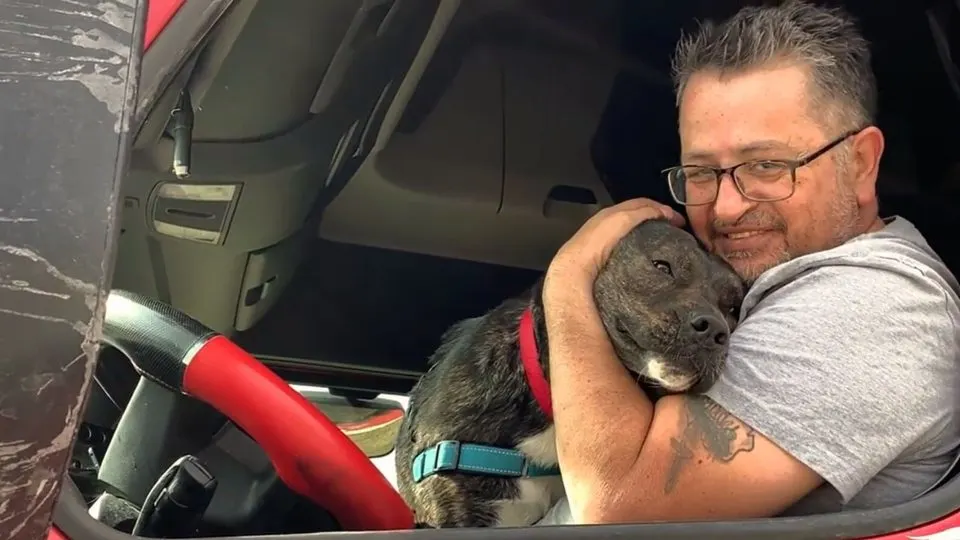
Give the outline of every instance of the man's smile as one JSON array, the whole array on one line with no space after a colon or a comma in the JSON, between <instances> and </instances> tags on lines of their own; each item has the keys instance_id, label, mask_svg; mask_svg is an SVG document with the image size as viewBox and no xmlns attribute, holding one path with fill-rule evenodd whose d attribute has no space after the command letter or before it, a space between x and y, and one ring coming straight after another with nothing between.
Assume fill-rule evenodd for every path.
<instances>
[{"instance_id":1,"label":"man's smile","mask_svg":"<svg viewBox=\"0 0 960 540\"><path fill-rule=\"evenodd\" d=\"M718 252L726 254L738 252L754 252L759 250L771 240L771 238L777 231L769 229L762 229L758 230L733 230L725 232L718 232L714 238L714 242L715 248Z\"/></svg>"},{"instance_id":2,"label":"man's smile","mask_svg":"<svg viewBox=\"0 0 960 540\"><path fill-rule=\"evenodd\" d=\"M758 235L763 233L765 231L751 231L747 232L743 232L733 233L726 235L728 239L735 240L741 239L743 238L747 238Z\"/></svg>"}]
</instances>

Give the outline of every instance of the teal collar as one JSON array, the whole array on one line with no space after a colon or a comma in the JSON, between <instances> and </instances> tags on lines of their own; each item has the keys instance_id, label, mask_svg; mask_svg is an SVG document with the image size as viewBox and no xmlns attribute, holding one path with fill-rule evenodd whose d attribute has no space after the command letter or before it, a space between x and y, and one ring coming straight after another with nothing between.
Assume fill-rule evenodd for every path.
<instances>
[{"instance_id":1,"label":"teal collar","mask_svg":"<svg viewBox=\"0 0 960 540\"><path fill-rule=\"evenodd\" d=\"M419 453L413 461L413 481L417 483L435 474L443 472L456 472L470 474L513 478L528 477L559 476L560 472L558 467L544 467L529 461L526 456L517 450L455 441L443 441Z\"/></svg>"}]
</instances>

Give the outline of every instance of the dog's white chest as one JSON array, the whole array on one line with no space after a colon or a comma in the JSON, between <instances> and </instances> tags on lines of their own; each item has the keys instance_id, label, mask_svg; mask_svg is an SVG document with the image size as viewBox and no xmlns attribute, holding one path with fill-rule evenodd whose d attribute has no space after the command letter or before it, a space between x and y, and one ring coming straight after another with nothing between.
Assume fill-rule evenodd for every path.
<instances>
[{"instance_id":1,"label":"dog's white chest","mask_svg":"<svg viewBox=\"0 0 960 540\"><path fill-rule=\"evenodd\" d=\"M510 527L529 526L541 519L547 512L564 494L562 479L558 476L553 477L523 478L515 480L520 493L516 498L500 501L497 524L498 527ZM524 440L516 447L530 459L540 465L549 466L558 464L555 433L553 425L538 434Z\"/></svg>"}]
</instances>

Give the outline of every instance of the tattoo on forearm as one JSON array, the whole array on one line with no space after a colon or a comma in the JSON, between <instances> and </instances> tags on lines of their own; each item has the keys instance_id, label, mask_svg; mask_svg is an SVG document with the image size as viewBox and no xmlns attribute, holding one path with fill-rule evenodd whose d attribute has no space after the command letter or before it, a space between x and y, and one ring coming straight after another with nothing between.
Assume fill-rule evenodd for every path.
<instances>
[{"instance_id":1,"label":"tattoo on forearm","mask_svg":"<svg viewBox=\"0 0 960 540\"><path fill-rule=\"evenodd\" d=\"M686 396L684 400L684 405L680 421L680 435L671 439L673 458L667 474L664 492L668 494L673 491L682 472L696 456L696 448L700 446L708 459L717 462L729 462L739 453L753 451L755 442L755 431L742 423L709 398L702 396ZM701 457L696 463L703 462Z\"/></svg>"}]
</instances>

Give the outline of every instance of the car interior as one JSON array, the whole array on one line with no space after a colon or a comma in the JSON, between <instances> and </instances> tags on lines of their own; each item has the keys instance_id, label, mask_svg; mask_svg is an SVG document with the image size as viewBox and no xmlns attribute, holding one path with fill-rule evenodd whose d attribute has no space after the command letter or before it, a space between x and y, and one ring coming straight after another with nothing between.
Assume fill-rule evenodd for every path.
<instances>
[{"instance_id":1,"label":"car interior","mask_svg":"<svg viewBox=\"0 0 960 540\"><path fill-rule=\"evenodd\" d=\"M698 19L721 18L754 1L740 0L287 0L234 0L144 111L122 188L120 237L112 286L165 302L235 342L288 381L332 388L315 402L324 410L383 409L396 405L377 394L404 394L417 380L444 331L456 321L482 313L533 284L562 243L597 209L636 196L674 204L660 171L678 161L675 102L669 72L671 51L681 31L694 29ZM916 224L950 267L960 272L960 252L950 240L959 218L950 207L960 195L960 132L952 128L960 123L960 5L950 0L837 0L856 16L872 46L880 93L879 124L887 139L879 186L882 215L902 215ZM330 518L306 510L308 503L282 489L266 461L236 456L257 454L240 430L225 431L203 404L172 403L162 389L146 386L122 355L108 348L102 353L75 464L77 484L91 502L104 490L140 504L163 469L189 451L233 465L235 499L221 498L204 523L203 535L304 533L336 529ZM189 11L179 12L153 48L160 51L189 26ZM149 447L154 465L137 467L118 457L135 444ZM215 444L198 448L189 437L198 431L217 433ZM155 415L164 402L178 413L132 422L136 415Z\"/></svg>"}]
</instances>

